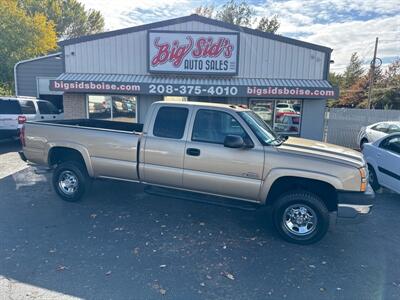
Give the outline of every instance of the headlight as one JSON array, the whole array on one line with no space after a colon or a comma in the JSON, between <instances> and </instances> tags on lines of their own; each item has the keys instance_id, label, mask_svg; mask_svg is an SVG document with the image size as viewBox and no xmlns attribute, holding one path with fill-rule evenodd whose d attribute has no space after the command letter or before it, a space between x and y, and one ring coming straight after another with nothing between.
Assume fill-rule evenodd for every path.
<instances>
[{"instance_id":1,"label":"headlight","mask_svg":"<svg viewBox=\"0 0 400 300\"><path fill-rule=\"evenodd\" d=\"M360 174L361 178L361 182L360 191L365 192L367 187L368 181L368 172L366 168L367 167L363 167L359 169Z\"/></svg>"}]
</instances>

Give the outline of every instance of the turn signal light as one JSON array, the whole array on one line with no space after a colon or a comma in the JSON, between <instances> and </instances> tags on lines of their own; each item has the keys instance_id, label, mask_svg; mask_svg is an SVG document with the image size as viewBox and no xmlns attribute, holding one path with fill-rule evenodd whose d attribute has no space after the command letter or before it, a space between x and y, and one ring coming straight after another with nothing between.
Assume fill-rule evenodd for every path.
<instances>
[{"instance_id":1,"label":"turn signal light","mask_svg":"<svg viewBox=\"0 0 400 300\"><path fill-rule=\"evenodd\" d=\"M359 170L361 178L361 182L360 191L364 192L366 191L368 182L367 181L367 173L365 168L360 168Z\"/></svg>"}]
</instances>

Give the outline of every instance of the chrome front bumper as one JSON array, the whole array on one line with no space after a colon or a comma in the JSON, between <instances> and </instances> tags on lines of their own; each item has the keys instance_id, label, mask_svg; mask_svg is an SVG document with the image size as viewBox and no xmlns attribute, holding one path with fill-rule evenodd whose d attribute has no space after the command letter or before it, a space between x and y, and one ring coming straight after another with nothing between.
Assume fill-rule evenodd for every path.
<instances>
[{"instance_id":1,"label":"chrome front bumper","mask_svg":"<svg viewBox=\"0 0 400 300\"><path fill-rule=\"evenodd\" d=\"M358 223L362 221L366 215L370 214L373 206L373 199L375 198L375 194L371 186L369 184L365 192L338 192L338 208L337 212L331 213L331 222L333 218L338 222L343 223Z\"/></svg>"}]
</instances>

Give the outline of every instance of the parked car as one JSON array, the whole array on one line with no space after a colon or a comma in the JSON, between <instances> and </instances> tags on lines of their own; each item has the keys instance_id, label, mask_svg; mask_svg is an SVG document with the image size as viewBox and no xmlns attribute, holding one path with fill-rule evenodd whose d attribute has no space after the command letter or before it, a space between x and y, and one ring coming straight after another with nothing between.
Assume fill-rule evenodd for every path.
<instances>
[{"instance_id":1,"label":"parked car","mask_svg":"<svg viewBox=\"0 0 400 300\"><path fill-rule=\"evenodd\" d=\"M363 151L364 156L367 162L370 176L369 179L371 185L374 190L378 189L382 186L392 190L400 194L400 132L385 136L372 143L368 143L364 144Z\"/></svg>"},{"instance_id":2,"label":"parked car","mask_svg":"<svg viewBox=\"0 0 400 300\"><path fill-rule=\"evenodd\" d=\"M186 102L161 102L152 103L145 124L88 119L39 122L27 122L22 129L21 138L23 150L20 154L22 159L54 169L52 183L57 194L66 201L78 201L89 188L91 178L109 178L171 188L190 192L188 199L199 199L205 195L218 196L213 203L223 204L222 199L230 198L244 205L272 205L273 223L281 236L288 241L301 244L309 244L320 240L326 233L330 224L336 219L354 220L369 213L372 205L373 191L368 185L368 174L362 154L353 150L317 141L294 138L282 139L253 111L232 105Z\"/></svg>"},{"instance_id":3,"label":"parked car","mask_svg":"<svg viewBox=\"0 0 400 300\"><path fill-rule=\"evenodd\" d=\"M300 121L300 115L296 114L285 114L281 117L281 121L280 123L276 123L274 128L277 132L288 133L299 133Z\"/></svg>"},{"instance_id":4,"label":"parked car","mask_svg":"<svg viewBox=\"0 0 400 300\"><path fill-rule=\"evenodd\" d=\"M285 103L279 102L281 103L277 103L276 106L277 109L289 109L294 110L293 105L289 103Z\"/></svg>"},{"instance_id":5,"label":"parked car","mask_svg":"<svg viewBox=\"0 0 400 300\"><path fill-rule=\"evenodd\" d=\"M264 106L254 106L252 109L255 113L261 117L261 119L262 119L267 122L271 122L272 120L272 113L271 109L267 108Z\"/></svg>"},{"instance_id":6,"label":"parked car","mask_svg":"<svg viewBox=\"0 0 400 300\"><path fill-rule=\"evenodd\" d=\"M290 108L279 108L281 109L277 109L276 114L276 121L279 122L281 121L284 115L300 115L296 111Z\"/></svg>"},{"instance_id":7,"label":"parked car","mask_svg":"<svg viewBox=\"0 0 400 300\"><path fill-rule=\"evenodd\" d=\"M0 97L0 138L18 137L19 131L25 121L33 121L55 119L59 119L62 115L51 102L34 98Z\"/></svg>"},{"instance_id":8,"label":"parked car","mask_svg":"<svg viewBox=\"0 0 400 300\"><path fill-rule=\"evenodd\" d=\"M380 122L364 127L362 127L357 137L357 143L360 147L362 150L365 143L370 143L374 142L383 137L389 134L397 132L400 132L400 121L388 121L384 122Z\"/></svg>"}]
</instances>

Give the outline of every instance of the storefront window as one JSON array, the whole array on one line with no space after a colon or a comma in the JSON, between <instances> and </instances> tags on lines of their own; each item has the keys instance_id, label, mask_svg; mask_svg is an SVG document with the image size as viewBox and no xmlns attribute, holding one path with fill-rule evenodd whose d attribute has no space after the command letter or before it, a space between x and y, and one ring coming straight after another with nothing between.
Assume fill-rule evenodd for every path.
<instances>
[{"instance_id":1,"label":"storefront window","mask_svg":"<svg viewBox=\"0 0 400 300\"><path fill-rule=\"evenodd\" d=\"M260 100L250 99L250 108L258 115L278 133L281 134L296 135L300 134L301 117L302 109L302 100Z\"/></svg>"},{"instance_id":2,"label":"storefront window","mask_svg":"<svg viewBox=\"0 0 400 300\"><path fill-rule=\"evenodd\" d=\"M272 127L273 127L273 115L274 101L272 100L250 100L250 109L251 109L265 122Z\"/></svg>"},{"instance_id":3,"label":"storefront window","mask_svg":"<svg viewBox=\"0 0 400 300\"><path fill-rule=\"evenodd\" d=\"M107 119L116 121L131 122L136 122L136 96L108 95L88 95L88 108L89 118L94 119Z\"/></svg>"}]
</instances>

